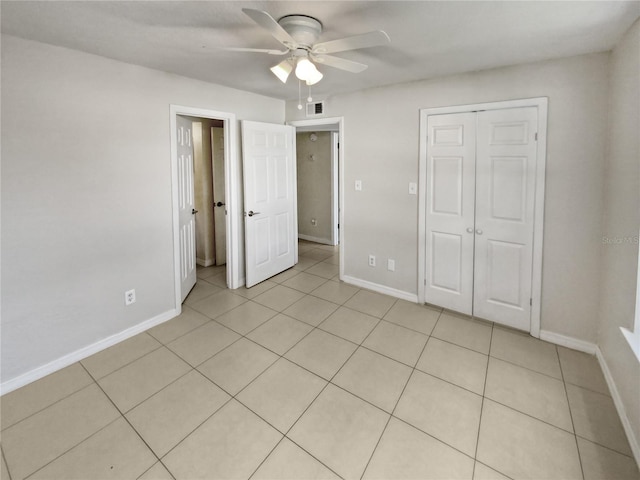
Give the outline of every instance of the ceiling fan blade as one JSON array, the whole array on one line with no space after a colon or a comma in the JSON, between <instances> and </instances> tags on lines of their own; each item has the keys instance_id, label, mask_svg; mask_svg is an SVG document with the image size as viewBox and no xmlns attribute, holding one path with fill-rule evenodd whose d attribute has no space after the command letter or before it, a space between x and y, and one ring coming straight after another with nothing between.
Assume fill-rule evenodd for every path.
<instances>
[{"instance_id":1,"label":"ceiling fan blade","mask_svg":"<svg viewBox=\"0 0 640 480\"><path fill-rule=\"evenodd\" d=\"M314 46L312 52L317 54L334 53L350 50L365 48L389 44L391 41L388 35L383 31L379 30L363 34L330 41L316 44Z\"/></svg>"},{"instance_id":2,"label":"ceiling fan blade","mask_svg":"<svg viewBox=\"0 0 640 480\"><path fill-rule=\"evenodd\" d=\"M247 8L243 8L242 11L261 27L265 29L275 38L289 49L295 49L299 46L296 41L278 23L271 15L264 11Z\"/></svg>"},{"instance_id":3,"label":"ceiling fan blade","mask_svg":"<svg viewBox=\"0 0 640 480\"><path fill-rule=\"evenodd\" d=\"M319 55L317 56L313 55L312 57L314 61L321 65L325 65L353 73L359 73L367 69L369 67L367 65L338 57L327 55Z\"/></svg>"},{"instance_id":4,"label":"ceiling fan blade","mask_svg":"<svg viewBox=\"0 0 640 480\"><path fill-rule=\"evenodd\" d=\"M236 47L218 47L218 49L227 51L240 52L266 53L272 55L284 55L289 53L289 49L280 51L281 50L265 49L252 48Z\"/></svg>"}]
</instances>

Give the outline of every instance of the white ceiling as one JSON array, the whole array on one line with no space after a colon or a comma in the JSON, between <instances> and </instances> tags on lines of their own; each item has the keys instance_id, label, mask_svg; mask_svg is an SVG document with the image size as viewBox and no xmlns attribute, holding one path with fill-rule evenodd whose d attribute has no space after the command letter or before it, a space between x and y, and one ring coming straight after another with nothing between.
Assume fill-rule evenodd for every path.
<instances>
[{"instance_id":1,"label":"white ceiling","mask_svg":"<svg viewBox=\"0 0 640 480\"><path fill-rule=\"evenodd\" d=\"M541 60L610 50L640 14L640 1L320 1L269 1L257 2L235 1L1 1L1 24L3 33L88 52L115 59L282 99L298 98L298 85L291 78L285 86L268 70L282 58L264 54L221 51L218 47L280 48L280 44L240 11L245 7L266 10L276 19L289 14L304 14L318 18L325 27L320 42L380 29L389 33L391 45L334 54L369 65L369 69L358 75L323 66L319 67L326 77L312 89L314 94L323 96L371 87Z\"/></svg>"}]
</instances>

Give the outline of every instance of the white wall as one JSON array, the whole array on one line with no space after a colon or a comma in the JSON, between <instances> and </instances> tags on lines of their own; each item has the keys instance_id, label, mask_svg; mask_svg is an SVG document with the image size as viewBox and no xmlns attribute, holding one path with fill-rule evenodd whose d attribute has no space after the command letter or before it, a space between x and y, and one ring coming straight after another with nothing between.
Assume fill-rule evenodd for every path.
<instances>
[{"instance_id":1,"label":"white wall","mask_svg":"<svg viewBox=\"0 0 640 480\"><path fill-rule=\"evenodd\" d=\"M327 116L344 116L344 221L345 275L413 294L417 294L417 196L408 195L408 183L418 181L419 109L424 108L547 96L549 107L542 306L542 329L592 342L596 341L599 289L598 280L601 230L603 157L605 149L608 84L607 70L609 54L603 53L496 69L373 89L330 97L325 102ZM287 102L287 122L301 118L295 102ZM366 266L369 252L378 256L378 268ZM396 260L395 273L384 269L388 257ZM354 192L355 179L362 180L362 192Z\"/></svg>"},{"instance_id":2,"label":"white wall","mask_svg":"<svg viewBox=\"0 0 640 480\"><path fill-rule=\"evenodd\" d=\"M636 449L640 440L640 365L620 331L619 326L633 329L638 258L638 231L640 224L640 21L636 21L613 51L610 65L611 91L609 109L609 139L605 164L604 191L603 241L601 245L602 259L602 278L599 315L600 319L598 343L615 383L635 437ZM607 243L605 237L612 243Z\"/></svg>"},{"instance_id":3,"label":"white wall","mask_svg":"<svg viewBox=\"0 0 640 480\"><path fill-rule=\"evenodd\" d=\"M278 123L284 122L284 105L282 101L82 53L2 35L2 305L2 385L49 363L176 308L174 301L169 105L174 104L236 113L237 118ZM138 301L132 306L124 308L124 291L135 287Z\"/></svg>"}]
</instances>

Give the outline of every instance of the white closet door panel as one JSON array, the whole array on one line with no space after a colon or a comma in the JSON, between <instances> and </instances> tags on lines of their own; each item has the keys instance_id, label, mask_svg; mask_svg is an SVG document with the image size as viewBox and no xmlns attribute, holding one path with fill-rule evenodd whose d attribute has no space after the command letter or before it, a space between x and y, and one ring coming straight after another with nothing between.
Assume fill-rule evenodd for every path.
<instances>
[{"instance_id":1,"label":"white closet door panel","mask_svg":"<svg viewBox=\"0 0 640 480\"><path fill-rule=\"evenodd\" d=\"M478 112L476 174L474 303L473 315L526 331L530 331L530 310L535 194L537 109L533 107Z\"/></svg>"},{"instance_id":2,"label":"white closet door panel","mask_svg":"<svg viewBox=\"0 0 640 480\"><path fill-rule=\"evenodd\" d=\"M428 116L427 184L426 193L427 202L426 217L426 274L425 301L467 314L472 314L473 294L473 246L475 170L475 151L476 123L474 112L457 114Z\"/></svg>"}]
</instances>

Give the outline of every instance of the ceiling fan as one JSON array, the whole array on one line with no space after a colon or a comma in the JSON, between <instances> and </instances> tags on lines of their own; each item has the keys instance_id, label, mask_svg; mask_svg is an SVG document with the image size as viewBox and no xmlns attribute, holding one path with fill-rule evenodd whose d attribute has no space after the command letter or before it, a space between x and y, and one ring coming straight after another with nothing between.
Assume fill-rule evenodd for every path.
<instances>
[{"instance_id":1,"label":"ceiling fan","mask_svg":"<svg viewBox=\"0 0 640 480\"><path fill-rule=\"evenodd\" d=\"M317 43L322 31L322 22L312 17L304 15L288 15L281 18L277 21L267 12L243 7L242 11L260 26L266 30L287 49L280 50L249 48L223 48L230 51L267 53L273 55L289 55L286 59L270 69L284 84L295 67L295 76L308 85L314 85L322 79L323 75L316 67L315 63L321 64L354 73L360 73L366 69L367 65L328 54L383 45L390 43L390 37L383 31L379 30L335 40Z\"/></svg>"}]
</instances>

